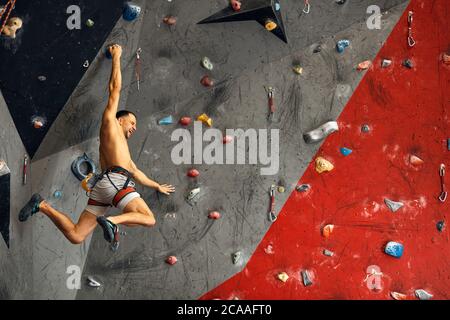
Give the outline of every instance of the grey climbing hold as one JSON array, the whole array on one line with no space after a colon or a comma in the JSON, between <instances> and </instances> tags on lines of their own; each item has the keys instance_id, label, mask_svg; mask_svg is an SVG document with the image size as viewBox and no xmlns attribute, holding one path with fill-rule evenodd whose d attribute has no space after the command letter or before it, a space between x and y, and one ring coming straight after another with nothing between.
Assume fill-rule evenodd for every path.
<instances>
[{"instance_id":1,"label":"grey climbing hold","mask_svg":"<svg viewBox=\"0 0 450 320\"><path fill-rule=\"evenodd\" d=\"M419 289L415 291L415 293L416 297L421 300L430 300L433 296L433 295L422 289Z\"/></svg>"},{"instance_id":2,"label":"grey climbing hold","mask_svg":"<svg viewBox=\"0 0 450 320\"><path fill-rule=\"evenodd\" d=\"M336 3L340 5L345 4L346 0L335 0Z\"/></svg>"},{"instance_id":3,"label":"grey climbing hold","mask_svg":"<svg viewBox=\"0 0 450 320\"><path fill-rule=\"evenodd\" d=\"M320 53L322 49L321 45L318 45L314 48L313 53Z\"/></svg>"},{"instance_id":4,"label":"grey climbing hold","mask_svg":"<svg viewBox=\"0 0 450 320\"><path fill-rule=\"evenodd\" d=\"M209 70L213 70L213 65L209 58L207 57L203 57L202 60L202 65L205 69Z\"/></svg>"},{"instance_id":5,"label":"grey climbing hold","mask_svg":"<svg viewBox=\"0 0 450 320\"><path fill-rule=\"evenodd\" d=\"M334 252L330 251L331 250L324 249L323 252L324 255L327 256L331 257L334 256Z\"/></svg>"},{"instance_id":6,"label":"grey climbing hold","mask_svg":"<svg viewBox=\"0 0 450 320\"><path fill-rule=\"evenodd\" d=\"M88 276L87 281L88 279L88 285L92 287L100 287L101 285L101 283L96 280L91 276Z\"/></svg>"},{"instance_id":7,"label":"grey climbing hold","mask_svg":"<svg viewBox=\"0 0 450 320\"><path fill-rule=\"evenodd\" d=\"M334 132L339 130L338 123L335 121L330 121L325 123L319 127L315 129L305 133L303 136L305 142L309 144L318 142L324 139L330 134Z\"/></svg>"},{"instance_id":8,"label":"grey climbing hold","mask_svg":"<svg viewBox=\"0 0 450 320\"><path fill-rule=\"evenodd\" d=\"M443 231L445 224L445 222L444 221L440 221L438 222L437 222L436 226L438 231L441 232Z\"/></svg>"},{"instance_id":9,"label":"grey climbing hold","mask_svg":"<svg viewBox=\"0 0 450 320\"><path fill-rule=\"evenodd\" d=\"M370 129L369 125L365 124L363 126L362 124L361 131L361 132L366 133L370 132Z\"/></svg>"},{"instance_id":10,"label":"grey climbing hold","mask_svg":"<svg viewBox=\"0 0 450 320\"><path fill-rule=\"evenodd\" d=\"M405 205L401 202L398 202L385 198L384 201L386 205L392 212L396 212L398 210Z\"/></svg>"},{"instance_id":11,"label":"grey climbing hold","mask_svg":"<svg viewBox=\"0 0 450 320\"><path fill-rule=\"evenodd\" d=\"M242 252L238 251L232 254L232 260L233 264L237 264L239 261L241 257L241 253Z\"/></svg>"},{"instance_id":12,"label":"grey climbing hold","mask_svg":"<svg viewBox=\"0 0 450 320\"><path fill-rule=\"evenodd\" d=\"M309 286L313 284L313 282L312 282L310 274L308 270L303 270L301 273L303 281L304 286Z\"/></svg>"},{"instance_id":13,"label":"grey climbing hold","mask_svg":"<svg viewBox=\"0 0 450 320\"><path fill-rule=\"evenodd\" d=\"M414 65L413 66L413 62L409 59L407 59L403 61L402 65L410 69L412 69Z\"/></svg>"},{"instance_id":14,"label":"grey climbing hold","mask_svg":"<svg viewBox=\"0 0 450 320\"><path fill-rule=\"evenodd\" d=\"M296 190L299 192L305 192L307 191L312 187L308 184L302 184L298 186L297 185Z\"/></svg>"},{"instance_id":15,"label":"grey climbing hold","mask_svg":"<svg viewBox=\"0 0 450 320\"><path fill-rule=\"evenodd\" d=\"M392 63L392 61L388 59L383 59L382 62L382 68L386 68L390 66Z\"/></svg>"},{"instance_id":16,"label":"grey climbing hold","mask_svg":"<svg viewBox=\"0 0 450 320\"><path fill-rule=\"evenodd\" d=\"M187 196L187 200L190 201L194 199L198 196L200 192L200 188L195 188L191 190Z\"/></svg>"},{"instance_id":17,"label":"grey climbing hold","mask_svg":"<svg viewBox=\"0 0 450 320\"><path fill-rule=\"evenodd\" d=\"M38 76L38 80L42 82L45 81L46 81L47 78L45 76L41 75L42 76Z\"/></svg>"}]
</instances>

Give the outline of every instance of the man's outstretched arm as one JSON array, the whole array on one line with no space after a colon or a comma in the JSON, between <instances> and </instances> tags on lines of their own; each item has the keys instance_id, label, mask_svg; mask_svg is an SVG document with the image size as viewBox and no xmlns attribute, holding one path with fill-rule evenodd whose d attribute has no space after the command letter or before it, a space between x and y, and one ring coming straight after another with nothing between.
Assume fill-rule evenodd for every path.
<instances>
[{"instance_id":1,"label":"man's outstretched arm","mask_svg":"<svg viewBox=\"0 0 450 320\"><path fill-rule=\"evenodd\" d=\"M109 85L109 91L110 93L108 103L104 113L104 118L115 118L118 108L122 83L122 79L120 61L122 50L120 45L115 44L108 48L112 57L112 68L110 80Z\"/></svg>"},{"instance_id":2,"label":"man's outstretched arm","mask_svg":"<svg viewBox=\"0 0 450 320\"><path fill-rule=\"evenodd\" d=\"M147 175L137 168L133 161L132 163L131 161L132 173L133 177L137 183L147 187L153 188L157 190L162 193L169 195L169 194L174 192L176 188L171 185L165 184L160 185L160 184L154 181L147 177Z\"/></svg>"}]
</instances>

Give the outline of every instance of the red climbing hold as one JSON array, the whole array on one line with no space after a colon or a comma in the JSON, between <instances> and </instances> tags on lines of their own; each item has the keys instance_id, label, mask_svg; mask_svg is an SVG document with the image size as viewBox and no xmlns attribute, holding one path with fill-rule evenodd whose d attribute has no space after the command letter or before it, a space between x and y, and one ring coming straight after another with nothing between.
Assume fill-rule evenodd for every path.
<instances>
[{"instance_id":1,"label":"red climbing hold","mask_svg":"<svg viewBox=\"0 0 450 320\"><path fill-rule=\"evenodd\" d=\"M185 125L185 126L189 125L192 121L191 117L182 117L179 122L181 125Z\"/></svg>"},{"instance_id":2,"label":"red climbing hold","mask_svg":"<svg viewBox=\"0 0 450 320\"><path fill-rule=\"evenodd\" d=\"M209 220L210 219L216 220L219 219L221 215L220 214L219 212L215 211L211 212L210 212L208 216Z\"/></svg>"},{"instance_id":3,"label":"red climbing hold","mask_svg":"<svg viewBox=\"0 0 450 320\"><path fill-rule=\"evenodd\" d=\"M177 258L174 256L170 256L166 259L166 263L170 265L173 265L177 263Z\"/></svg>"},{"instance_id":4,"label":"red climbing hold","mask_svg":"<svg viewBox=\"0 0 450 320\"><path fill-rule=\"evenodd\" d=\"M230 3L234 11L240 11L241 7L241 2L237 0L230 0Z\"/></svg>"},{"instance_id":5,"label":"red climbing hold","mask_svg":"<svg viewBox=\"0 0 450 320\"><path fill-rule=\"evenodd\" d=\"M202 77L201 81L200 81L203 86L208 87L212 87L214 84L213 80L207 75L206 75Z\"/></svg>"},{"instance_id":6,"label":"red climbing hold","mask_svg":"<svg viewBox=\"0 0 450 320\"><path fill-rule=\"evenodd\" d=\"M187 174L189 177L193 177L193 178L198 176L199 175L199 171L195 169L191 169L187 172L189 173Z\"/></svg>"}]
</instances>

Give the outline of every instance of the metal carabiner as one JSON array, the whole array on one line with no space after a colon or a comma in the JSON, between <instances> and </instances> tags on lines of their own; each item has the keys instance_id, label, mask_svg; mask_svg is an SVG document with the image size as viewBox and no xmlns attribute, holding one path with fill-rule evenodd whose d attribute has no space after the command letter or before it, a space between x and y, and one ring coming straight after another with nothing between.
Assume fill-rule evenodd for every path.
<instances>
[{"instance_id":1,"label":"metal carabiner","mask_svg":"<svg viewBox=\"0 0 450 320\"><path fill-rule=\"evenodd\" d=\"M408 43L409 47L413 47L416 43L412 35L412 31L413 17L413 11L409 11L408 16Z\"/></svg>"},{"instance_id":2,"label":"metal carabiner","mask_svg":"<svg viewBox=\"0 0 450 320\"><path fill-rule=\"evenodd\" d=\"M446 165L442 164L440 166L440 170L441 188L441 193L438 199L442 202L445 202L447 198L448 193L447 192L445 187L445 183L444 179L445 175L445 166Z\"/></svg>"},{"instance_id":3,"label":"metal carabiner","mask_svg":"<svg viewBox=\"0 0 450 320\"><path fill-rule=\"evenodd\" d=\"M275 194L274 196L275 190L276 185L272 185L270 189L270 206L269 217L269 221L272 222L276 221L277 218L275 214Z\"/></svg>"},{"instance_id":4,"label":"metal carabiner","mask_svg":"<svg viewBox=\"0 0 450 320\"><path fill-rule=\"evenodd\" d=\"M304 13L308 14L310 11L310 5L309 0L305 0L305 4L303 10Z\"/></svg>"}]
</instances>

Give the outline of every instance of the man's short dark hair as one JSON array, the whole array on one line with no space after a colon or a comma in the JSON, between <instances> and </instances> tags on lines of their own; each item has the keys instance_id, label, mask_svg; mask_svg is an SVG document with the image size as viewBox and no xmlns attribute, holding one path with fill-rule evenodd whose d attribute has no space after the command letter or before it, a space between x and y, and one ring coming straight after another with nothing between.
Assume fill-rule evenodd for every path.
<instances>
[{"instance_id":1,"label":"man's short dark hair","mask_svg":"<svg viewBox=\"0 0 450 320\"><path fill-rule=\"evenodd\" d=\"M137 118L135 114L133 112L126 110L121 110L116 113L116 119L118 119L122 117L127 116L130 114L134 115Z\"/></svg>"}]
</instances>

